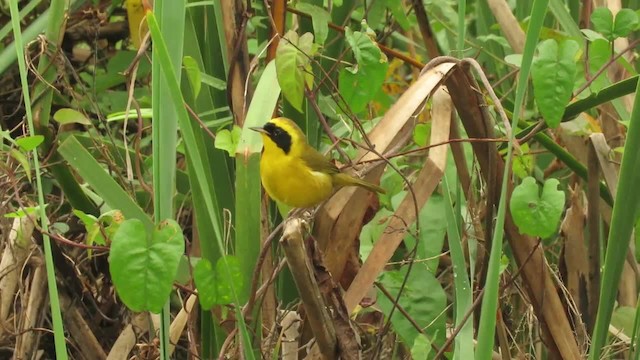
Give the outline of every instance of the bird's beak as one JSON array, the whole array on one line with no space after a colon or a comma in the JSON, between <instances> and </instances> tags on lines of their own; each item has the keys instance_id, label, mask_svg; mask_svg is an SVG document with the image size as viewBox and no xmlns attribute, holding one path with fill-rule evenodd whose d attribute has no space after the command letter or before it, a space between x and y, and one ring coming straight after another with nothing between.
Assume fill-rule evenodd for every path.
<instances>
[{"instance_id":1,"label":"bird's beak","mask_svg":"<svg viewBox=\"0 0 640 360\"><path fill-rule=\"evenodd\" d=\"M264 128L260 127L252 127L248 128L250 129L257 132L265 134L269 134L268 133Z\"/></svg>"}]
</instances>

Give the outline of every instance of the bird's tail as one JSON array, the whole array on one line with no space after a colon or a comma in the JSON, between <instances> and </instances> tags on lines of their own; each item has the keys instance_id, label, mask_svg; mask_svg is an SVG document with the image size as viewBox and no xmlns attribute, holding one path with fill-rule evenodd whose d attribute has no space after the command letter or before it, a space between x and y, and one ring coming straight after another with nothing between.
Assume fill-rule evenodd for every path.
<instances>
[{"instance_id":1,"label":"bird's tail","mask_svg":"<svg viewBox=\"0 0 640 360\"><path fill-rule=\"evenodd\" d=\"M387 193L384 189L377 185L371 183L351 176L343 173L338 173L333 176L334 184L340 186L359 186L364 188L370 191L380 193Z\"/></svg>"}]
</instances>

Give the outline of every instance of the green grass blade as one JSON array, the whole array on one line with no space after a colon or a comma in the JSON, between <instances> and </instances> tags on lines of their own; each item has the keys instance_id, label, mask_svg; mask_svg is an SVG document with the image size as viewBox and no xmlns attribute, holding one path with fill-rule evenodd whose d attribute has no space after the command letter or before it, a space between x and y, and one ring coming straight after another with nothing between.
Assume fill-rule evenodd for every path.
<instances>
[{"instance_id":1,"label":"green grass blade","mask_svg":"<svg viewBox=\"0 0 640 360\"><path fill-rule=\"evenodd\" d=\"M115 181L111 175L105 171L103 167L89 152L74 136L70 136L59 146L59 151L62 156L109 206L114 209L118 209L122 211L126 219L139 219L150 229L153 225L150 218L119 184Z\"/></svg>"},{"instance_id":2,"label":"green grass blade","mask_svg":"<svg viewBox=\"0 0 640 360\"><path fill-rule=\"evenodd\" d=\"M458 220L460 217L460 208L453 205L462 203L453 199L446 174L443 179L443 191L446 202L447 232L447 237L453 266L455 293L455 324L456 328L461 327L461 321L467 312L471 310L471 306L473 302L472 292L464 254L462 246L461 224ZM455 339L455 344L454 359L459 359L461 360L474 358L473 338L473 315L466 322L458 334ZM457 195L461 192L457 190Z\"/></svg>"},{"instance_id":3,"label":"green grass blade","mask_svg":"<svg viewBox=\"0 0 640 360\"><path fill-rule=\"evenodd\" d=\"M45 263L47 275L47 280L54 337L55 351L57 359L64 360L68 359L65 336L56 281L55 268L53 260L50 238L47 234L49 230L48 223L48 219L46 213L40 166L37 149L32 149L32 156L34 163L41 227L43 230L43 244L45 256ZM21 83L29 131L30 136L36 135L30 97L26 63L24 55L24 45L22 39L20 27L18 6L17 1L10 1L11 23L13 28L16 47L15 48L19 66Z\"/></svg>"},{"instance_id":4,"label":"green grass blade","mask_svg":"<svg viewBox=\"0 0 640 360\"><path fill-rule=\"evenodd\" d=\"M564 31L568 33L570 37L574 38L581 42L583 36L578 26L569 12L569 11L562 0L550 0L549 4L549 8L551 12L564 30Z\"/></svg>"},{"instance_id":5,"label":"green grass blade","mask_svg":"<svg viewBox=\"0 0 640 360\"><path fill-rule=\"evenodd\" d=\"M149 13L147 19L150 31L154 42L156 54L160 63L162 72L166 78L172 103L176 112L179 125L187 151L188 156L195 165L192 174L196 176L199 189L203 195L203 199L207 212L205 216L209 216L212 224L214 224L214 230L220 253L224 253L224 247L222 234L222 230L218 225L217 213L213 203L213 195L207 185L207 178L201 164L205 163L205 159L197 145L195 132L199 129L197 125L192 123L184 106L184 101L180 90L180 86L176 75L172 70L171 60L169 56L168 49L161 33L156 19L154 13ZM247 341L248 335L245 322L241 315L239 306L236 306L236 313L240 334L243 338L244 356L249 360L254 358L253 354L250 350L250 343ZM234 302L239 305L238 295L238 290L233 285L232 290ZM224 265L228 276L230 276L230 270L225 257L223 257Z\"/></svg>"},{"instance_id":6,"label":"green grass blade","mask_svg":"<svg viewBox=\"0 0 640 360\"><path fill-rule=\"evenodd\" d=\"M518 79L513 117L511 127L515 130L510 133L510 140L507 147L507 154L503 177L495 230L492 243L485 288L485 293L482 303L476 355L478 359L487 359L491 358L494 342L495 329L499 287L499 270L504 232L504 223L506 212L506 195L513 155L513 141L528 84L528 80L535 49L543 24L548 3L548 0L534 0L529 27L527 32L521 67Z\"/></svg>"},{"instance_id":7,"label":"green grass blade","mask_svg":"<svg viewBox=\"0 0 640 360\"><path fill-rule=\"evenodd\" d=\"M603 270L599 304L593 336L588 359L594 360L599 359L602 349L605 344L609 326L616 299L617 289L628 249L629 243L637 215L638 204L640 193L635 189L640 181L640 99L636 97L634 103L630 124L627 134L620 172L617 192L614 204ZM640 81L635 92L640 94Z\"/></svg>"},{"instance_id":8,"label":"green grass blade","mask_svg":"<svg viewBox=\"0 0 640 360\"><path fill-rule=\"evenodd\" d=\"M464 55L465 38L466 30L466 26L465 22L466 14L466 0L458 0L458 6L457 15L458 13L457 31L456 48L458 52L458 57L463 59Z\"/></svg>"},{"instance_id":9,"label":"green grass blade","mask_svg":"<svg viewBox=\"0 0 640 360\"><path fill-rule=\"evenodd\" d=\"M169 92L174 90L167 86L165 78L159 63L154 57L152 64L152 107L154 115L152 125L153 149L154 218L156 224L166 219L173 219L174 215L173 205L175 186L177 132L178 127L175 112ZM154 4L154 10L158 15L159 24L166 45L168 49L173 71L179 83L180 80L183 49L185 16L185 0L180 1L172 0L156 0ZM161 311L160 342L160 351L161 359L169 359L169 352L170 306L168 300Z\"/></svg>"},{"instance_id":10,"label":"green grass blade","mask_svg":"<svg viewBox=\"0 0 640 360\"><path fill-rule=\"evenodd\" d=\"M32 0L24 6L19 12L19 22L23 21L26 16L34 9L39 5L42 0ZM0 30L0 41L3 41L8 34L12 31L12 22L11 22L4 25ZM14 55L16 53L14 48ZM23 44L24 42L24 36L23 38Z\"/></svg>"},{"instance_id":11,"label":"green grass blade","mask_svg":"<svg viewBox=\"0 0 640 360\"><path fill-rule=\"evenodd\" d=\"M280 89L276 76L275 62L273 61L268 64L263 73L247 113L245 124L239 145L236 154L236 209L244 209L236 212L236 254L240 254L241 267L246 280L244 288L240 294L240 300L244 302L248 299L251 278L260 250L260 214L261 204L260 166L259 162L262 145L259 134L247 127L264 125L270 119L280 94Z\"/></svg>"}]
</instances>

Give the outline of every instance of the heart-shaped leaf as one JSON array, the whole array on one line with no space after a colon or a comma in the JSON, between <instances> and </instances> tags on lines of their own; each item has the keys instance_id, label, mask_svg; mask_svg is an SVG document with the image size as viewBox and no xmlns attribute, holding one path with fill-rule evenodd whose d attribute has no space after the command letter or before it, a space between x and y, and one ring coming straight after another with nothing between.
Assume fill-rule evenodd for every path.
<instances>
[{"instance_id":1,"label":"heart-shaped leaf","mask_svg":"<svg viewBox=\"0 0 640 360\"><path fill-rule=\"evenodd\" d=\"M186 55L183 59L183 66L186 72L188 78L192 89L194 98L198 97L201 88L202 82L202 78L200 69L197 62L194 58Z\"/></svg>"},{"instance_id":2,"label":"heart-shaped leaf","mask_svg":"<svg viewBox=\"0 0 640 360\"><path fill-rule=\"evenodd\" d=\"M549 39L539 44L538 49L538 57L535 58L532 65L531 72L534 89L534 96L539 109L546 123L549 127L554 128L560 124L565 108L571 97L577 68L576 65L576 55L579 49L579 45L574 40L565 40L559 45L554 39Z\"/></svg>"},{"instance_id":3,"label":"heart-shaped leaf","mask_svg":"<svg viewBox=\"0 0 640 360\"><path fill-rule=\"evenodd\" d=\"M44 136L42 135L32 135L34 136L30 136L22 137L17 139L16 142L20 147L23 151L30 151L34 149L41 144L44 140Z\"/></svg>"},{"instance_id":4,"label":"heart-shaped leaf","mask_svg":"<svg viewBox=\"0 0 640 360\"><path fill-rule=\"evenodd\" d=\"M547 238L554 234L558 227L565 203L565 193L557 189L559 182L557 179L546 179L541 193L538 185L533 177L527 177L513 191L510 203L510 209L514 222L522 233L543 238Z\"/></svg>"},{"instance_id":5,"label":"heart-shaped leaf","mask_svg":"<svg viewBox=\"0 0 640 360\"><path fill-rule=\"evenodd\" d=\"M313 41L313 34L306 33L299 37L295 31L290 30L279 43L275 59L277 78L284 96L291 105L301 113L304 96L305 84L311 88L313 84L313 75L311 71L310 59L314 52Z\"/></svg>"},{"instance_id":6,"label":"heart-shaped leaf","mask_svg":"<svg viewBox=\"0 0 640 360\"><path fill-rule=\"evenodd\" d=\"M221 305L233 303L233 288L238 289L242 287L243 279L239 261L237 257L228 255L217 261L215 269L209 261L205 259L201 259L196 265L194 269L194 278L198 292L200 304L205 309L209 309L215 305Z\"/></svg>"},{"instance_id":7,"label":"heart-shaped leaf","mask_svg":"<svg viewBox=\"0 0 640 360\"><path fill-rule=\"evenodd\" d=\"M591 18L591 22L593 25L594 30L602 34L606 38L612 40L613 38L613 16L612 11L605 7L600 7L595 9L592 13Z\"/></svg>"},{"instance_id":8,"label":"heart-shaped leaf","mask_svg":"<svg viewBox=\"0 0 640 360\"><path fill-rule=\"evenodd\" d=\"M214 143L215 148L227 151L230 157L234 157L236 153L236 149L241 137L242 129L235 124L230 132L228 129L223 129L217 132L216 137Z\"/></svg>"},{"instance_id":9,"label":"heart-shaped leaf","mask_svg":"<svg viewBox=\"0 0 640 360\"><path fill-rule=\"evenodd\" d=\"M613 27L613 34L614 38L625 37L635 30L638 26L638 15L633 10L626 8L622 9L616 14Z\"/></svg>"},{"instance_id":10,"label":"heart-shaped leaf","mask_svg":"<svg viewBox=\"0 0 640 360\"><path fill-rule=\"evenodd\" d=\"M154 228L150 235L144 225L139 219L130 219L122 222L113 237L111 247L109 260L112 279L118 294L124 303L133 311L150 311L158 314L169 297L180 259L184 251L184 241L182 231L177 223L173 220L167 219Z\"/></svg>"},{"instance_id":11,"label":"heart-shaped leaf","mask_svg":"<svg viewBox=\"0 0 640 360\"><path fill-rule=\"evenodd\" d=\"M353 112L358 113L365 109L367 104L372 100L383 85L388 67L388 63L386 58L382 53L376 44L366 32L354 32L347 27L345 30L345 36L352 50L358 65L351 68L343 68L339 74L339 90L346 103L349 105Z\"/></svg>"}]
</instances>

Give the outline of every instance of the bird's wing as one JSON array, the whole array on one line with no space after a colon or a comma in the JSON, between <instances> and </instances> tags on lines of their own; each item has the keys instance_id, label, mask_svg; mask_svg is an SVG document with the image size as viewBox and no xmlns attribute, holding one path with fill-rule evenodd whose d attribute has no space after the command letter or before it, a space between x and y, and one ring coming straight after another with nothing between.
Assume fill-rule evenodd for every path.
<instances>
[{"instance_id":1,"label":"bird's wing","mask_svg":"<svg viewBox=\"0 0 640 360\"><path fill-rule=\"evenodd\" d=\"M308 167L314 171L326 173L331 174L339 173L339 169L324 156L315 149L310 146L302 153L302 159Z\"/></svg>"}]
</instances>

